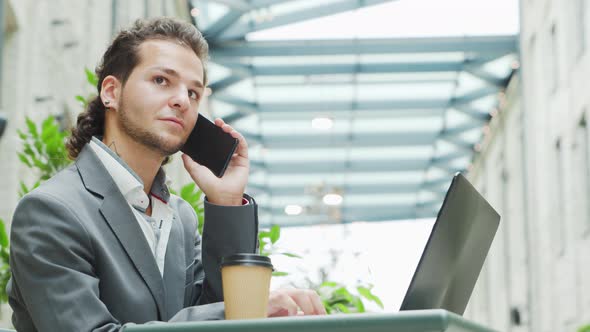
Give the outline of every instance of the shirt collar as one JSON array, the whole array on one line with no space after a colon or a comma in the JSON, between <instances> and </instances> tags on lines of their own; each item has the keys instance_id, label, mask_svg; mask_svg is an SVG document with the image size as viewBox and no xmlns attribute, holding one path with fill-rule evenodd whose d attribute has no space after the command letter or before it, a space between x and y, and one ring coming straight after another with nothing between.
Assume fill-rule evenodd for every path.
<instances>
[{"instance_id":1,"label":"shirt collar","mask_svg":"<svg viewBox=\"0 0 590 332\"><path fill-rule=\"evenodd\" d=\"M146 209L149 204L145 199L145 195L138 195L139 192L143 193L144 185L140 177L128 166L126 162L107 146L95 135L89 143L90 146L104 165L123 195L130 204L141 208ZM167 204L171 196L168 189L169 180L166 176L164 169L160 168L154 180L150 193L155 197Z\"/></svg>"}]
</instances>

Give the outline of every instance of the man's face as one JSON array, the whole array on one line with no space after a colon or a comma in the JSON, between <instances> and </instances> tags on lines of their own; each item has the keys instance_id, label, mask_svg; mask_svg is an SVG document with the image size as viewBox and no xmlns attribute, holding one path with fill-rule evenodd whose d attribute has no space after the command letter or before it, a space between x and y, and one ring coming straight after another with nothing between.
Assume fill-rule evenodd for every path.
<instances>
[{"instance_id":1,"label":"man's face","mask_svg":"<svg viewBox=\"0 0 590 332\"><path fill-rule=\"evenodd\" d=\"M159 40L148 40L140 45L139 50L140 62L133 70L121 91L117 122L121 130L130 138L137 142L166 156L178 152L187 139L195 124L198 114L198 106L204 92L203 79L203 63L192 50L173 41Z\"/></svg>"}]
</instances>

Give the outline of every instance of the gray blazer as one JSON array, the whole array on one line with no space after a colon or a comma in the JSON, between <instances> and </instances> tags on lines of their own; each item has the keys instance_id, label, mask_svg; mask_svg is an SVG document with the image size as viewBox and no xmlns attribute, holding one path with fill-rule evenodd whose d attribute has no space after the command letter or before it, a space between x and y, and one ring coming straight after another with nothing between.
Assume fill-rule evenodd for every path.
<instances>
[{"instance_id":1,"label":"gray blazer","mask_svg":"<svg viewBox=\"0 0 590 332\"><path fill-rule=\"evenodd\" d=\"M189 204L176 196L171 196L170 203L175 212L166 254L163 278L145 238L129 206L105 168L91 149L85 147L74 164L56 175L19 201L12 221L10 263L13 275L7 287L9 302L14 311L12 321L18 331L57 331L61 332L106 331L120 331L124 324L163 321L186 321L224 318L222 299L219 262L222 256L238 252L255 252L257 243L257 206L253 199L247 197L251 204L246 206L224 207L205 202L206 219L202 241L196 230L196 214Z\"/></svg>"}]
</instances>

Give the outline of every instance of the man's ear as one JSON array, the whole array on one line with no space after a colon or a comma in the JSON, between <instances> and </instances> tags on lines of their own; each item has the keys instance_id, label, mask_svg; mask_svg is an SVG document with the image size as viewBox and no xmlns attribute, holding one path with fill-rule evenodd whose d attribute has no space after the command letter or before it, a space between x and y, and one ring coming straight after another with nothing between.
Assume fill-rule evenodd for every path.
<instances>
[{"instance_id":1,"label":"man's ear","mask_svg":"<svg viewBox=\"0 0 590 332\"><path fill-rule=\"evenodd\" d=\"M101 99L106 108L117 110L118 108L119 100L121 92L122 86L121 82L116 77L112 75L107 75L104 79L101 86Z\"/></svg>"}]
</instances>

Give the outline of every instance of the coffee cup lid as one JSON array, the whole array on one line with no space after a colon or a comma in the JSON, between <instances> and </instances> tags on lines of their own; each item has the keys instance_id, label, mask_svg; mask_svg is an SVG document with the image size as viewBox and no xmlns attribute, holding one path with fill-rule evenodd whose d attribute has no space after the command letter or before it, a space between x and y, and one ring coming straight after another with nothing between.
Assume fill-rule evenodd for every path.
<instances>
[{"instance_id":1,"label":"coffee cup lid","mask_svg":"<svg viewBox=\"0 0 590 332\"><path fill-rule=\"evenodd\" d=\"M224 257L222 257L220 265L221 267L235 265L247 265L262 266L267 267L273 269L273 266L269 257L255 254L245 253L239 253L241 254L236 254Z\"/></svg>"}]
</instances>

